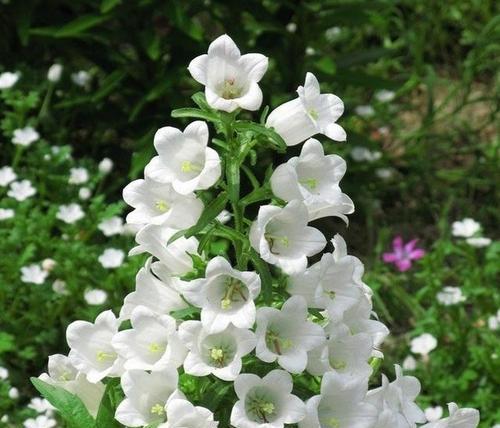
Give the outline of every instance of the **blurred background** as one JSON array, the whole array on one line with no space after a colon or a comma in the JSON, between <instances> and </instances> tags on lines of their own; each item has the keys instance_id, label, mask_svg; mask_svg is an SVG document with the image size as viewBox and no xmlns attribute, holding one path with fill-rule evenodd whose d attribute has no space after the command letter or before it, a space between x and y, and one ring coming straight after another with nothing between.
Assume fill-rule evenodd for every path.
<instances>
[{"instance_id":1,"label":"blurred background","mask_svg":"<svg viewBox=\"0 0 500 428\"><path fill-rule=\"evenodd\" d=\"M170 118L171 109L192 105L190 96L202 88L187 74L188 61L205 52L210 41L222 33L231 35L243 52L260 52L270 57L270 67L261 83L265 105L275 106L294 97L308 70L319 78L324 92L333 92L345 101L346 110L339 122L347 131L347 144L323 140L327 152L341 154L349 166L341 187L357 205L347 228L338 221L319 222L328 237L339 231L346 239L351 252L366 264L365 281L375 290L374 309L392 331L384 346L384 370L391 374L397 361L423 382L420 403L432 418L452 399L462 406L480 408L483 428L500 424L500 255L498 205L499 201L500 3L490 0L382 0L364 1L204 0L80 0L70 1L0 0L0 418L0 426L17 427L38 412L28 377L44 372L48 354L67 352L64 336L66 326L74 319L93 319L101 310L119 307L125 294L134 287L134 277L144 258L124 256L133 245L133 236L122 222L127 210L121 200L121 189L131 180L139 177L153 153L152 135L161 125L183 126L185 121ZM426 252L407 269L385 262L397 236Z\"/></svg>"}]
</instances>

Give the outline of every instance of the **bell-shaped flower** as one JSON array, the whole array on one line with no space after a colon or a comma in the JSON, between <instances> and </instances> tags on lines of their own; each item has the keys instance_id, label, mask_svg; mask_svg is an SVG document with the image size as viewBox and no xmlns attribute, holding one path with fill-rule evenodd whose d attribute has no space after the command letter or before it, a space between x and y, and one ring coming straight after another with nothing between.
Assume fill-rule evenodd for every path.
<instances>
[{"instance_id":1,"label":"bell-shaped flower","mask_svg":"<svg viewBox=\"0 0 500 428\"><path fill-rule=\"evenodd\" d=\"M123 191L123 197L126 203L135 209L128 214L126 219L129 224L137 224L141 225L150 224L162 225L176 229L185 229L194 225L198 220L204 208L203 202L193 194L181 195L174 190L171 184L166 184L157 182L148 177L144 179L138 179L128 184Z\"/></svg>"},{"instance_id":2,"label":"bell-shaped flower","mask_svg":"<svg viewBox=\"0 0 500 428\"><path fill-rule=\"evenodd\" d=\"M256 311L254 300L260 293L261 284L260 277L254 272L235 270L224 257L218 256L209 261L207 265L205 278L194 280L182 285L181 292L187 301L193 305L201 308L201 321L205 329L211 334L223 331L231 323L236 327L246 329L252 327L255 321Z\"/></svg>"},{"instance_id":3,"label":"bell-shaped flower","mask_svg":"<svg viewBox=\"0 0 500 428\"><path fill-rule=\"evenodd\" d=\"M262 92L258 84L267 70L268 58L261 54L254 53L242 55L233 40L228 35L222 35L212 42L208 49L208 53L197 57L190 62L188 70L195 80L205 86L205 96L208 103L214 109L231 112L239 108L252 111L258 110L262 103Z\"/></svg>"},{"instance_id":4,"label":"bell-shaped flower","mask_svg":"<svg viewBox=\"0 0 500 428\"><path fill-rule=\"evenodd\" d=\"M95 417L97 415L101 400L105 391L105 385L101 382L92 383L88 381L86 376L75 368L67 356L59 354L55 354L50 356L48 360L48 373L42 373L39 377L41 380L51 385L62 388L71 393L76 395L80 398L91 415Z\"/></svg>"},{"instance_id":5,"label":"bell-shaped flower","mask_svg":"<svg viewBox=\"0 0 500 428\"><path fill-rule=\"evenodd\" d=\"M170 312L187 308L188 304L181 297L177 290L179 285L182 281L175 277L168 276L159 280L151 271L151 257L144 267L140 269L136 277L136 286L135 290L126 296L122 307L120 311L120 320L125 320L129 319L134 309L139 306L144 306L154 313L160 315L168 315Z\"/></svg>"},{"instance_id":6,"label":"bell-shaped flower","mask_svg":"<svg viewBox=\"0 0 500 428\"><path fill-rule=\"evenodd\" d=\"M372 390L368 392L367 401L377 407L380 413L384 412L392 411L392 419L396 421L394 428L415 428L417 423L422 423L426 421L424 413L417 405L415 401L420 392L421 387L418 379L412 376L404 376L401 367L396 364L395 369L397 379L390 383L385 375L382 375L382 385L378 388Z\"/></svg>"},{"instance_id":7,"label":"bell-shaped flower","mask_svg":"<svg viewBox=\"0 0 500 428\"><path fill-rule=\"evenodd\" d=\"M361 376L354 377L344 375L334 372L326 372L322 380L320 395L314 396L307 401L307 416L298 424L299 428L372 428L377 420L377 408L365 401L368 387L368 378Z\"/></svg>"},{"instance_id":8,"label":"bell-shaped flower","mask_svg":"<svg viewBox=\"0 0 500 428\"><path fill-rule=\"evenodd\" d=\"M270 181L273 193L278 197L286 201L296 200L303 200L308 210L310 220L331 216L337 216L347 222L346 214L354 213L354 205L351 199L341 191L339 183L346 171L346 163L342 158L334 154L325 156L323 146L318 140L311 138L304 143L299 157L293 157L285 163L278 166L272 175Z\"/></svg>"},{"instance_id":9,"label":"bell-shaped flower","mask_svg":"<svg viewBox=\"0 0 500 428\"><path fill-rule=\"evenodd\" d=\"M305 405L298 397L292 394L293 382L290 374L282 370L273 370L262 378L254 374L240 374L234 383L234 388L239 400L232 409L230 421L233 426L237 428L283 428L285 424L295 424L305 417Z\"/></svg>"},{"instance_id":10,"label":"bell-shaped flower","mask_svg":"<svg viewBox=\"0 0 500 428\"><path fill-rule=\"evenodd\" d=\"M365 333L360 333L352 335L346 325L337 325L329 333L325 344L309 352L308 359L307 371L313 375L320 376L329 371L335 371L339 373L354 376L368 377L371 373L372 369L368 362L371 356L373 344L371 336Z\"/></svg>"},{"instance_id":11,"label":"bell-shaped flower","mask_svg":"<svg viewBox=\"0 0 500 428\"><path fill-rule=\"evenodd\" d=\"M338 233L331 241L334 247L334 253L324 253L320 261L307 268L304 272L292 275L288 279L288 292L294 295L302 295L306 300L310 308L328 309L329 312L341 315L344 311L357 303L364 291L364 285L362 278L364 271L363 265L358 258L348 255L344 239Z\"/></svg>"},{"instance_id":12,"label":"bell-shaped flower","mask_svg":"<svg viewBox=\"0 0 500 428\"><path fill-rule=\"evenodd\" d=\"M180 340L176 330L177 328L175 319L168 315L157 315L146 307L142 306L138 306L132 313L131 318L132 329L122 330L115 335L112 340L112 344L116 351L125 360L124 367L127 370L159 370L169 367L179 367L183 363L186 351Z\"/></svg>"},{"instance_id":13,"label":"bell-shaped flower","mask_svg":"<svg viewBox=\"0 0 500 428\"><path fill-rule=\"evenodd\" d=\"M106 377L120 376L123 371L123 362L118 356L111 342L114 335L118 332L119 322L111 310L100 313L94 323L79 320L72 323L68 326L66 333L67 342L70 348L69 359L78 371L85 373L89 382L96 383Z\"/></svg>"},{"instance_id":14,"label":"bell-shaped flower","mask_svg":"<svg viewBox=\"0 0 500 428\"><path fill-rule=\"evenodd\" d=\"M309 220L307 209L303 202L298 200L293 200L283 208L271 205L261 206L258 213L257 220L252 224L249 237L251 245L260 255L263 260L279 267L287 274L292 274L303 272L307 266L307 257L315 255L325 247L326 239L320 231L307 225Z\"/></svg>"},{"instance_id":15,"label":"bell-shaped flower","mask_svg":"<svg viewBox=\"0 0 500 428\"><path fill-rule=\"evenodd\" d=\"M177 389L178 381L178 372L172 367L166 369L149 373L145 371L137 370L126 371L121 378L121 386L126 398L120 403L116 410L115 419L122 424L128 427L140 427L164 421L166 416L165 407L169 399L180 398L184 398L183 394Z\"/></svg>"},{"instance_id":16,"label":"bell-shaped flower","mask_svg":"<svg viewBox=\"0 0 500 428\"><path fill-rule=\"evenodd\" d=\"M446 418L430 423L421 426L421 428L474 428L478 427L480 415L478 410L470 408L459 409L456 403L451 402L448 405L450 416Z\"/></svg>"},{"instance_id":17,"label":"bell-shaped flower","mask_svg":"<svg viewBox=\"0 0 500 428\"><path fill-rule=\"evenodd\" d=\"M200 406L194 406L193 404L186 400L176 398L177 399L170 399L166 406L167 422L159 425L158 428L217 428L219 423L215 421L213 413L209 410Z\"/></svg>"},{"instance_id":18,"label":"bell-shaped flower","mask_svg":"<svg viewBox=\"0 0 500 428\"><path fill-rule=\"evenodd\" d=\"M270 307L260 307L257 312L257 324L256 333L257 339L256 356L263 361L270 363L277 360L279 365L291 373L301 373L306 367L308 360L308 352L322 345L325 341L325 334L321 326L307 320L308 313L305 300L299 296L293 296L286 301L280 310Z\"/></svg>"},{"instance_id":19,"label":"bell-shaped flower","mask_svg":"<svg viewBox=\"0 0 500 428\"><path fill-rule=\"evenodd\" d=\"M175 191L185 196L196 190L207 189L216 183L221 174L221 168L219 155L214 149L207 147L209 136L208 126L205 122L196 121L191 123L182 131L173 127L164 127L159 129L154 136L154 145L158 153L145 168L145 175L160 183L170 183Z\"/></svg>"},{"instance_id":20,"label":"bell-shaped flower","mask_svg":"<svg viewBox=\"0 0 500 428\"><path fill-rule=\"evenodd\" d=\"M138 232L136 236L136 241L139 245L133 248L128 255L134 255L148 252L159 260L171 274L181 276L187 273L193 269L193 261L189 254L197 254L198 242L194 236L188 239L181 237L168 245L169 240L178 230L156 225L147 225Z\"/></svg>"},{"instance_id":21,"label":"bell-shaped flower","mask_svg":"<svg viewBox=\"0 0 500 428\"><path fill-rule=\"evenodd\" d=\"M346 134L343 128L339 124L335 123L344 112L344 104L338 97L332 94L321 94L318 79L311 73L307 73L304 86L300 86L297 90L298 94L298 98L287 102L279 106L269 114L266 122L266 126L274 128L277 133L282 137L287 145L291 146L299 144L316 134L323 134L336 141L346 141Z\"/></svg>"},{"instance_id":22,"label":"bell-shaped flower","mask_svg":"<svg viewBox=\"0 0 500 428\"><path fill-rule=\"evenodd\" d=\"M242 357L251 352L255 346L255 336L252 331L245 329L240 329L230 325L224 330L217 333L211 334L205 329L200 321L185 321L179 327L179 336L189 351L184 362L184 369L185 373L196 376L206 376L211 374L223 380L232 381L239 375L242 367Z\"/></svg>"},{"instance_id":23,"label":"bell-shaped flower","mask_svg":"<svg viewBox=\"0 0 500 428\"><path fill-rule=\"evenodd\" d=\"M380 321L371 318L372 314L376 316L372 310L372 303L363 293L358 300L355 305L344 311L342 315L339 315L338 312L328 312L331 322L326 328L326 332L333 331L338 323L344 323L348 327L351 334L366 333L372 338L373 348L372 355L378 357L383 357L383 355L379 350L380 346L389 332L388 328Z\"/></svg>"}]
</instances>

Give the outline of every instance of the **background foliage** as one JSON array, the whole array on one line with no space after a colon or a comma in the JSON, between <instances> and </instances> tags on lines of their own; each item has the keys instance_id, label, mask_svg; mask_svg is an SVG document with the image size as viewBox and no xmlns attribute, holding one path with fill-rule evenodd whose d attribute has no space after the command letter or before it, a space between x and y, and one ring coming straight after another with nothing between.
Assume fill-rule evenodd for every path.
<instances>
[{"instance_id":1,"label":"background foliage","mask_svg":"<svg viewBox=\"0 0 500 428\"><path fill-rule=\"evenodd\" d=\"M22 107L1 103L2 128L0 166L13 164L17 149L10 143L13 129L29 121L44 138L23 153L18 168L27 177L34 177L48 190L31 202L21 203L14 224L0 223L1 266L0 363L10 369L10 382L22 391L16 405L7 397L9 386L6 381L0 389L0 413L29 415L23 405L32 393L27 378L44 370L46 355L64 350L63 328L74 318L93 318L100 308L88 307L81 296L91 280L111 294L105 307L117 307L141 262L133 258L111 276L94 261L104 248L115 245L126 250L133 242L124 236L111 241L95 233L97 221L122 211L121 190L131 178L136 178L153 153L152 136L159 126L183 124L170 116L170 110L190 104L189 95L198 89L185 67L216 36L227 31L244 51L259 51L272 59L263 83L264 103L273 106L289 98L309 70L315 73L326 89L342 97L347 108L341 123L348 132L348 144L326 143L327 150L344 156L349 165L342 189L353 198L357 208L348 228L334 221L321 224L323 229L344 234L352 252L366 262L367 281L376 291L375 308L393 333L385 348L385 370L409 354L408 340L424 331L434 334L439 344L426 360L420 360L416 372L423 384L422 405L443 405L452 398L462 405L478 407L482 412L484 428L499 422L500 369L498 333L488 328L486 319L500 308L498 281L500 248L498 241L481 250L451 237L451 222L467 217L475 218L492 239L498 231L499 140L498 136L500 32L499 5L492 0L353 1L215 0L197 1L121 0L47 1L3 2L0 6L0 71L20 71L22 76L15 88ZM80 230L60 230L54 226L54 206L74 200L77 194L64 187L71 161L44 162L51 145L70 146L76 163L89 167L97 185ZM59 261L58 275L72 279L71 296L57 297L46 289L19 282L19 267L49 257ZM403 275L380 261L394 234L420 238L429 255ZM463 304L447 307L437 303L436 294L443 286L460 286L467 299ZM56 61L65 66L63 77L52 93L45 78L48 67ZM100 186L95 165L106 155L115 161L115 170ZM377 160L356 162L350 153L354 146L382 153ZM85 69L93 76L86 89L72 84L69 74ZM373 96L381 90L395 91L395 99L387 103ZM371 117L356 115L356 106L370 105L375 111ZM83 231L88 239L61 240L64 231L75 236ZM11 206L3 192L1 207Z\"/></svg>"}]
</instances>

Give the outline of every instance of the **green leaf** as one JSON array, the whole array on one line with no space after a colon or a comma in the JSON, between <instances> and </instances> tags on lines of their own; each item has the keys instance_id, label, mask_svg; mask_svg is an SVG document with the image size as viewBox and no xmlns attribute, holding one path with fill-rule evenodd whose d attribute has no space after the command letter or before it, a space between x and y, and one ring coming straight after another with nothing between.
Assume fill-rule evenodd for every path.
<instances>
[{"instance_id":1,"label":"green leaf","mask_svg":"<svg viewBox=\"0 0 500 428\"><path fill-rule=\"evenodd\" d=\"M228 200L228 196L226 192L221 192L204 210L197 223L193 226L187 229L179 231L175 234L169 239L168 244L170 244L179 238L183 236L187 238L195 235L200 232L214 220L226 206Z\"/></svg>"},{"instance_id":2,"label":"green leaf","mask_svg":"<svg viewBox=\"0 0 500 428\"><path fill-rule=\"evenodd\" d=\"M203 92L196 92L191 98L193 101L201 110L206 111L213 112L213 110L208 104L206 100L205 96Z\"/></svg>"},{"instance_id":3,"label":"green leaf","mask_svg":"<svg viewBox=\"0 0 500 428\"><path fill-rule=\"evenodd\" d=\"M121 0L102 0L101 4L100 9L102 13L106 13L110 11L114 8L119 4L121 3Z\"/></svg>"},{"instance_id":4,"label":"green leaf","mask_svg":"<svg viewBox=\"0 0 500 428\"><path fill-rule=\"evenodd\" d=\"M185 117L190 118L194 118L207 120L213 122L220 122L220 118L216 114L194 108L179 108L181 109L176 109L171 112L171 116L175 118L180 118Z\"/></svg>"},{"instance_id":5,"label":"green leaf","mask_svg":"<svg viewBox=\"0 0 500 428\"><path fill-rule=\"evenodd\" d=\"M31 381L35 387L52 405L58 409L63 419L68 423L71 428L95 428L96 426L94 420L79 397L61 388L50 385L35 377L31 377Z\"/></svg>"},{"instance_id":6,"label":"green leaf","mask_svg":"<svg viewBox=\"0 0 500 428\"><path fill-rule=\"evenodd\" d=\"M235 130L241 132L245 132L249 131L254 133L265 138L275 149L281 153L286 152L287 148L286 144L282 137L274 131L274 130L250 121L239 120L235 122L234 127Z\"/></svg>"},{"instance_id":7,"label":"green leaf","mask_svg":"<svg viewBox=\"0 0 500 428\"><path fill-rule=\"evenodd\" d=\"M95 427L98 428L121 428L122 426L114 417L116 408L115 407L116 404L114 399L115 394L116 382L111 381L107 384L106 389L98 410Z\"/></svg>"},{"instance_id":8,"label":"green leaf","mask_svg":"<svg viewBox=\"0 0 500 428\"><path fill-rule=\"evenodd\" d=\"M0 354L6 352L8 352L15 349L16 347L15 341L15 337L5 332L0 332Z\"/></svg>"},{"instance_id":9,"label":"green leaf","mask_svg":"<svg viewBox=\"0 0 500 428\"><path fill-rule=\"evenodd\" d=\"M170 312L170 314L173 318L178 319L184 319L188 317L190 318L196 315L196 316L200 314L201 310L200 308L194 307L192 306L187 308Z\"/></svg>"},{"instance_id":10,"label":"green leaf","mask_svg":"<svg viewBox=\"0 0 500 428\"><path fill-rule=\"evenodd\" d=\"M250 259L260 276L261 282L262 291L265 303L269 306L272 302L272 276L268 267L268 266L252 248L249 252Z\"/></svg>"},{"instance_id":11,"label":"green leaf","mask_svg":"<svg viewBox=\"0 0 500 428\"><path fill-rule=\"evenodd\" d=\"M30 29L30 34L54 37L57 38L64 38L77 37L84 34L83 33L87 30L101 24L110 19L110 16L98 15L84 15L60 27L43 27Z\"/></svg>"}]
</instances>

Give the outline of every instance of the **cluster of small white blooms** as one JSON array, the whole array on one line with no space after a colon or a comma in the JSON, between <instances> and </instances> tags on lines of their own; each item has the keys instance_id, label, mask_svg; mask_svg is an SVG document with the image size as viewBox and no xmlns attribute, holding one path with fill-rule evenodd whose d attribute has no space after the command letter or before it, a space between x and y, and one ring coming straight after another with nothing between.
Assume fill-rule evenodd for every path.
<instances>
[{"instance_id":1,"label":"cluster of small white blooms","mask_svg":"<svg viewBox=\"0 0 500 428\"><path fill-rule=\"evenodd\" d=\"M439 303L445 306L449 306L458 304L466 301L466 296L463 295L462 290L458 287L446 286L441 291L437 293L436 297Z\"/></svg>"},{"instance_id":2,"label":"cluster of small white blooms","mask_svg":"<svg viewBox=\"0 0 500 428\"><path fill-rule=\"evenodd\" d=\"M181 231L194 226L206 211L199 192L217 185L222 174L222 164L229 170L233 159L220 158L218 152L207 146L210 140L207 122L193 121L183 130L164 126L153 136L157 154L145 168L145 177L130 183L123 191L124 200L132 207L126 223L137 227L136 246L129 255L148 252L151 256L137 274L135 291L125 297L118 319L112 311L101 312L94 322L76 321L68 327L66 335L70 351L68 356L56 355L49 358L49 372L41 378L78 395L95 416L108 378L118 377L125 397L116 409L115 420L128 427L141 427L159 423L161 428L215 428L220 425L212 410L194 405L181 389L179 370L188 375L232 382L236 398L230 413L230 425L236 428L282 428L287 424L297 424L301 428L415 428L417 423L426 423L424 412L414 403L421 386L416 378L404 375L398 365L393 383L383 376L381 387L368 391L368 381L373 372L371 363L382 357L380 346L389 331L373 312L372 292L362 279L364 268L360 260L348 254L345 240L338 234L331 241L334 251L323 254L318 262L309 266L308 257L319 254L327 244L326 236L308 223L318 218L336 216L346 221L355 204L338 186L346 170L346 161L335 155L325 155L321 142L311 137L319 133L338 141L346 140L346 133L336 122L345 109L341 100L333 94L322 94L316 77L308 72L304 86L297 89L299 97L276 108L267 118L266 126L275 130L289 146L304 143L300 155L277 167L270 177L270 187L280 205L262 205L249 229L247 247L235 257L251 257L256 271L246 270L247 262L234 265L226 258L218 255L207 261L198 251L200 240ZM258 84L267 69L268 59L259 53L242 55L233 41L225 34L211 43L207 54L193 59L188 68L193 78L205 86L205 102L225 119L238 109L254 111L261 107L262 93ZM445 428L460 422L464 428L477 427L478 411L450 408L451 417L424 426ZM297 397L292 374L312 381L313 375L322 378L318 396ZM285 301L272 303L273 291L260 266L270 264L285 284L279 292ZM241 218L236 210L229 214L220 210L213 214L212 225L242 233L221 224L233 220L236 227ZM109 248L98 260L105 268L122 264L123 254ZM86 298L89 303L102 301L103 294L89 289ZM231 176L229 171L220 187L229 191ZM196 314L188 320L178 319L184 310ZM259 375L247 372L253 364L259 366ZM98 226L105 233L118 225ZM198 260L206 267L202 274L196 265Z\"/></svg>"},{"instance_id":3,"label":"cluster of small white blooms","mask_svg":"<svg viewBox=\"0 0 500 428\"><path fill-rule=\"evenodd\" d=\"M100 222L97 227L106 237L123 234L124 230L123 219L118 216L114 216Z\"/></svg>"},{"instance_id":4,"label":"cluster of small white blooms","mask_svg":"<svg viewBox=\"0 0 500 428\"><path fill-rule=\"evenodd\" d=\"M489 246L491 244L492 240L489 238L482 236L482 228L480 223L471 218L465 218L460 221L456 221L452 223L452 236L460 238L464 238L467 244L474 247L480 248Z\"/></svg>"},{"instance_id":5,"label":"cluster of small white blooms","mask_svg":"<svg viewBox=\"0 0 500 428\"><path fill-rule=\"evenodd\" d=\"M70 176L68 180L69 185L70 184L75 184L77 185L86 183L89 179L89 174L87 169L83 167L75 167L70 169Z\"/></svg>"}]
</instances>

